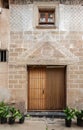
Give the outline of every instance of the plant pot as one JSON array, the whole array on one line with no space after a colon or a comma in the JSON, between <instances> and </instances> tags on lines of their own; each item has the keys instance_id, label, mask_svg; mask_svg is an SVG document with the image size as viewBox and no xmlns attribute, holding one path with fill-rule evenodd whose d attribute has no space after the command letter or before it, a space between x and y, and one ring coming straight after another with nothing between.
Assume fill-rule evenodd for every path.
<instances>
[{"instance_id":1,"label":"plant pot","mask_svg":"<svg viewBox=\"0 0 83 130\"><path fill-rule=\"evenodd\" d=\"M10 117L8 123L10 124L14 124L15 123L15 119L12 117Z\"/></svg>"},{"instance_id":2,"label":"plant pot","mask_svg":"<svg viewBox=\"0 0 83 130\"><path fill-rule=\"evenodd\" d=\"M7 123L7 118L1 117L0 122L1 120L1 124L3 124Z\"/></svg>"},{"instance_id":3,"label":"plant pot","mask_svg":"<svg viewBox=\"0 0 83 130\"><path fill-rule=\"evenodd\" d=\"M77 125L83 127L83 119L81 119L77 118Z\"/></svg>"},{"instance_id":4,"label":"plant pot","mask_svg":"<svg viewBox=\"0 0 83 130\"><path fill-rule=\"evenodd\" d=\"M72 120L71 119L69 120L65 119L65 123L66 127L71 127Z\"/></svg>"},{"instance_id":5,"label":"plant pot","mask_svg":"<svg viewBox=\"0 0 83 130\"><path fill-rule=\"evenodd\" d=\"M25 117L23 115L19 120L20 125L21 124L24 123Z\"/></svg>"}]
</instances>

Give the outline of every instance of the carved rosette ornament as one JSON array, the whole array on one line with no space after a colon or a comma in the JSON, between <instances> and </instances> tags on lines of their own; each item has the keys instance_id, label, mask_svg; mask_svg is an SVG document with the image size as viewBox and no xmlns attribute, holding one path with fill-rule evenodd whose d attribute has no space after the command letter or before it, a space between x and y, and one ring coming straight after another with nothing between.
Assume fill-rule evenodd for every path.
<instances>
[{"instance_id":1,"label":"carved rosette ornament","mask_svg":"<svg viewBox=\"0 0 83 130\"><path fill-rule=\"evenodd\" d=\"M47 46L46 46L42 48L41 51L41 55L44 57L49 57L53 56L54 52L54 51L53 47Z\"/></svg>"}]
</instances>

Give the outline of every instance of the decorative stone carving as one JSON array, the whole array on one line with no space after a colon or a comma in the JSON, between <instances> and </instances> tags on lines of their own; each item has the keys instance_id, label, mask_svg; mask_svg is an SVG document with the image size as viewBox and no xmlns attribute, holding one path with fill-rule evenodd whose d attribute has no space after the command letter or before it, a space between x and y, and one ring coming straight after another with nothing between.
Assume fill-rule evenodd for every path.
<instances>
[{"instance_id":1,"label":"decorative stone carving","mask_svg":"<svg viewBox=\"0 0 83 130\"><path fill-rule=\"evenodd\" d=\"M40 65L41 63L43 64L48 62L48 64L55 63L56 61L56 64L67 63L67 64L73 62L71 63L78 62L79 60L79 58L72 53L66 48L59 43L47 42L49 43L34 44L34 47L30 49L29 49L21 54L21 55L18 56L17 59L16 63L19 64L19 63L24 64L29 64L27 63L32 64L30 63L34 64L36 63L37 65L39 61Z\"/></svg>"},{"instance_id":2,"label":"decorative stone carving","mask_svg":"<svg viewBox=\"0 0 83 130\"><path fill-rule=\"evenodd\" d=\"M48 57L46 58L51 57L54 55L54 48L51 46L45 46L43 47L42 47L41 51L40 51L42 56L44 57Z\"/></svg>"},{"instance_id":3,"label":"decorative stone carving","mask_svg":"<svg viewBox=\"0 0 83 130\"><path fill-rule=\"evenodd\" d=\"M51 1L56 2L57 1L62 4L83 4L83 0L42 0L42 2L46 1L44 2L51 2L49 1L53 2ZM41 0L10 0L11 5L12 3L15 4L30 4L36 1L39 2L40 1L41 3Z\"/></svg>"},{"instance_id":4,"label":"decorative stone carving","mask_svg":"<svg viewBox=\"0 0 83 130\"><path fill-rule=\"evenodd\" d=\"M33 33L28 35L24 33L24 38L25 42L30 36L31 41L32 40L34 39L32 38L31 39L31 34L33 37L34 33L33 30L34 32L36 28L37 27L33 26L33 23L37 22L35 21L34 21L33 17L34 15L33 4L29 4L31 5L11 5L10 8L10 21L11 31L16 31L20 32L22 31L24 32L29 31L33 31L31 32ZM68 31L66 32L73 31L83 31L83 6L80 6L76 5L78 6L68 5L64 5L60 4L59 7L59 18L57 27L55 30L56 32L56 30L59 31L57 30L62 31ZM41 38L42 35L43 34L39 34ZM48 41L49 37L49 35L47 38ZM35 40L37 38L35 37L34 37ZM37 36L39 37L38 34Z\"/></svg>"}]
</instances>

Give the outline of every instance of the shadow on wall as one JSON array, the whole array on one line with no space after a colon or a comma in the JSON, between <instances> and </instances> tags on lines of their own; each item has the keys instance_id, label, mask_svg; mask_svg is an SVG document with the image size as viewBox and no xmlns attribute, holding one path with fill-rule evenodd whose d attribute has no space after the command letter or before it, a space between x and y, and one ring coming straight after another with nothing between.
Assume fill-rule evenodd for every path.
<instances>
[{"instance_id":1,"label":"shadow on wall","mask_svg":"<svg viewBox=\"0 0 83 130\"><path fill-rule=\"evenodd\" d=\"M7 103L11 106L13 106L18 109L23 113L26 111L25 106L25 101L21 100L20 102L19 100L17 101L10 100L12 99L11 96L12 96L10 90L6 89L8 88L0 87L0 102L3 101L6 103Z\"/></svg>"},{"instance_id":2,"label":"shadow on wall","mask_svg":"<svg viewBox=\"0 0 83 130\"><path fill-rule=\"evenodd\" d=\"M0 101L8 102L9 101L11 96L10 92L11 91L6 88L0 87Z\"/></svg>"}]
</instances>

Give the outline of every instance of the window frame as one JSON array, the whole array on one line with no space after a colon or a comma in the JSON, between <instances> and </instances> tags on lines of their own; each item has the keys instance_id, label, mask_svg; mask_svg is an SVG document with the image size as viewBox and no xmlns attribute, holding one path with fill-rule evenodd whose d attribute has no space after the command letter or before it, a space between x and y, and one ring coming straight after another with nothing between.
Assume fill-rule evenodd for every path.
<instances>
[{"instance_id":1,"label":"window frame","mask_svg":"<svg viewBox=\"0 0 83 130\"><path fill-rule=\"evenodd\" d=\"M9 0L1 0L1 7L4 8L9 9Z\"/></svg>"},{"instance_id":2,"label":"window frame","mask_svg":"<svg viewBox=\"0 0 83 130\"><path fill-rule=\"evenodd\" d=\"M42 29L54 29L55 30L56 28L56 31L59 27L59 14L60 16L59 11L59 2L55 1L56 2L52 1L54 2L34 2L33 11L34 12L33 19L33 28L37 30ZM55 24L53 25L46 25L44 26L39 24L39 9L55 9Z\"/></svg>"},{"instance_id":3,"label":"window frame","mask_svg":"<svg viewBox=\"0 0 83 130\"><path fill-rule=\"evenodd\" d=\"M39 14L39 25L55 25L55 9L51 9L47 8L48 9L43 9L41 8L40 10L40 7L38 12ZM42 14L46 15L45 16L44 19L45 17L45 22L40 21L41 18L42 20L41 15ZM53 22L49 22L48 19L51 18L50 16L49 18L49 14L54 15L52 16L54 18L52 18Z\"/></svg>"},{"instance_id":4,"label":"window frame","mask_svg":"<svg viewBox=\"0 0 83 130\"><path fill-rule=\"evenodd\" d=\"M7 50L0 50L0 62L7 62Z\"/></svg>"}]
</instances>

